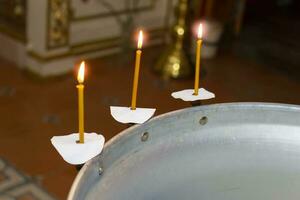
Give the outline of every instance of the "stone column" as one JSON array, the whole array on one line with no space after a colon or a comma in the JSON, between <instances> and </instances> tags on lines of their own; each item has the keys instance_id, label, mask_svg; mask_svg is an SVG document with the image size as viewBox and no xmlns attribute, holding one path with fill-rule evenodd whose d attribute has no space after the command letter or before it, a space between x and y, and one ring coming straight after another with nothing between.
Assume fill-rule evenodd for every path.
<instances>
[{"instance_id":1,"label":"stone column","mask_svg":"<svg viewBox=\"0 0 300 200\"><path fill-rule=\"evenodd\" d=\"M69 4L70 6L69 0L27 0L27 59L26 66L29 70L42 76L58 75L66 72L73 68L73 58L70 54L69 48L69 15L70 11Z\"/></svg>"}]
</instances>

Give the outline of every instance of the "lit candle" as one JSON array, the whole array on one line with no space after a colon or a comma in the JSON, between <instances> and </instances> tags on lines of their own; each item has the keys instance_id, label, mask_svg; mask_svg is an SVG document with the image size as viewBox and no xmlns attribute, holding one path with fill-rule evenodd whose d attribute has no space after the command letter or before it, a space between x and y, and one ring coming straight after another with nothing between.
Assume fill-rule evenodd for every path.
<instances>
[{"instance_id":1,"label":"lit candle","mask_svg":"<svg viewBox=\"0 0 300 200\"><path fill-rule=\"evenodd\" d=\"M202 32L203 32L202 28L202 24L200 23L199 28L198 26L197 41L196 58L195 75L194 91L194 95L198 95L199 85L200 69L200 57L201 53L202 37Z\"/></svg>"},{"instance_id":2,"label":"lit candle","mask_svg":"<svg viewBox=\"0 0 300 200\"><path fill-rule=\"evenodd\" d=\"M137 93L138 85L139 75L140 63L142 51L141 52L143 41L143 33L141 30L139 33L137 48L136 53L135 67L134 76L133 84L132 97L131 106L131 110L136 110L136 105Z\"/></svg>"},{"instance_id":3,"label":"lit candle","mask_svg":"<svg viewBox=\"0 0 300 200\"><path fill-rule=\"evenodd\" d=\"M80 65L80 66L77 77L78 83L77 87L78 91L78 116L79 130L78 128L79 134L79 143L84 143L84 84L83 86L84 79L85 63L83 60Z\"/></svg>"}]
</instances>

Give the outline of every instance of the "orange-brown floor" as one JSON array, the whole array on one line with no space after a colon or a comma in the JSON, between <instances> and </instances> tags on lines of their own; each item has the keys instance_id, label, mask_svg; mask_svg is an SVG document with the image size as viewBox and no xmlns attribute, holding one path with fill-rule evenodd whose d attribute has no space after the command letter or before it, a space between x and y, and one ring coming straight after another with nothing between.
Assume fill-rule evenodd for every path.
<instances>
[{"instance_id":1,"label":"orange-brown floor","mask_svg":"<svg viewBox=\"0 0 300 200\"><path fill-rule=\"evenodd\" d=\"M53 136L77 132L77 100L75 75L71 74L60 78L44 80L38 80L18 69L13 65L0 59L0 89L3 93L0 97L0 156L5 158L25 173L34 178L53 195L59 199L65 199L77 172L74 167L64 162L52 146L49 139ZM216 59L203 61L203 66L207 71L207 75L200 81L203 86L216 94L215 99L204 102L206 104L225 102L252 101L278 102L300 104L300 81L285 74L269 66L264 66L251 61L243 60L229 53L219 55ZM130 100L133 69L132 60L128 62L121 59L119 54L109 57L87 61L89 67L86 82L85 100L86 110L86 131L102 133L108 140L127 126L115 122L109 113L109 105L120 105L129 106ZM193 80L170 81L165 82L151 72L151 68L159 55L159 48L145 49L140 77L140 83L138 101L138 106L147 107L157 107L156 115L191 106L187 103L172 99L170 93L177 90L193 87ZM3 87L7 87L12 90L5 95Z\"/></svg>"}]
</instances>

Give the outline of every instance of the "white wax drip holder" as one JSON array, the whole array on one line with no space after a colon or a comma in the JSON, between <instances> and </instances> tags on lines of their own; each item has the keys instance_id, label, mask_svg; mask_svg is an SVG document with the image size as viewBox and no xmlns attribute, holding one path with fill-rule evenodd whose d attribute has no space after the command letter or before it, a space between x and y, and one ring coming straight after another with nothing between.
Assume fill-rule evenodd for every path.
<instances>
[{"instance_id":1,"label":"white wax drip holder","mask_svg":"<svg viewBox=\"0 0 300 200\"><path fill-rule=\"evenodd\" d=\"M78 165L83 164L89 160L100 154L102 150L104 145L105 139L101 134L91 133L84 133L84 143L78 143L79 135L78 133L74 133L72 134L60 136L55 136L51 138L51 143L66 162L73 165Z\"/></svg>"},{"instance_id":2,"label":"white wax drip holder","mask_svg":"<svg viewBox=\"0 0 300 200\"><path fill-rule=\"evenodd\" d=\"M115 106L111 106L110 109L111 114L113 118L117 121L121 123L128 124L128 123L141 124L145 122L151 118L154 114L156 110L157 109L151 108L137 108L134 110L133 110L129 107L123 107Z\"/></svg>"},{"instance_id":3,"label":"white wax drip holder","mask_svg":"<svg viewBox=\"0 0 300 200\"><path fill-rule=\"evenodd\" d=\"M191 101L206 100L210 99L215 98L215 94L206 90L207 89L201 88L198 91L198 95L194 95L194 89L188 89L172 93L171 96L176 99L182 99L184 101Z\"/></svg>"}]
</instances>

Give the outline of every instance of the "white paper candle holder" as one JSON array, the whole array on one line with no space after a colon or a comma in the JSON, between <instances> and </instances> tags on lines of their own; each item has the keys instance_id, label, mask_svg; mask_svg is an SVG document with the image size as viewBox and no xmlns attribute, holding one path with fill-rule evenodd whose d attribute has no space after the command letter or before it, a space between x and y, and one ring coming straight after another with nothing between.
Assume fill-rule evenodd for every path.
<instances>
[{"instance_id":1,"label":"white paper candle holder","mask_svg":"<svg viewBox=\"0 0 300 200\"><path fill-rule=\"evenodd\" d=\"M60 136L55 136L51 138L51 143L66 162L73 165L78 165L83 164L92 158L96 156L101 153L102 150L104 145L105 139L101 134L91 133L84 133L84 143L77 143L77 142L79 138L79 134L78 133L74 133L72 134Z\"/></svg>"},{"instance_id":2,"label":"white paper candle holder","mask_svg":"<svg viewBox=\"0 0 300 200\"><path fill-rule=\"evenodd\" d=\"M194 95L194 89L188 89L176 92L174 92L171 94L173 98L178 99L182 99L184 101L193 101L202 100L206 100L210 99L215 98L215 94L206 90L207 89L201 88L198 91L198 95Z\"/></svg>"},{"instance_id":3,"label":"white paper candle holder","mask_svg":"<svg viewBox=\"0 0 300 200\"><path fill-rule=\"evenodd\" d=\"M125 107L111 106L110 109L112 117L117 121L121 123L127 124L128 123L142 124L143 123L150 119L154 114L156 110L157 109L149 108L137 108L134 110L133 110L129 107Z\"/></svg>"}]
</instances>

